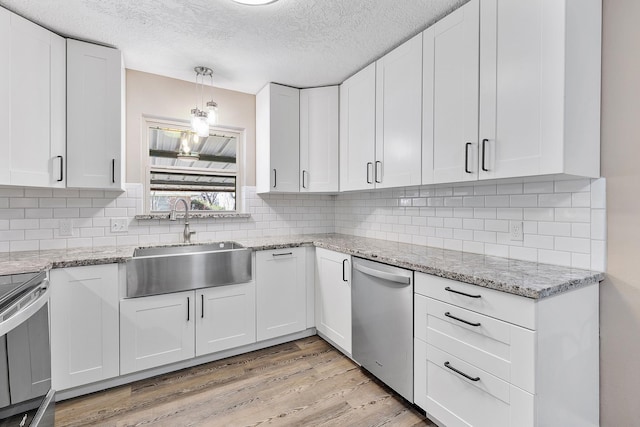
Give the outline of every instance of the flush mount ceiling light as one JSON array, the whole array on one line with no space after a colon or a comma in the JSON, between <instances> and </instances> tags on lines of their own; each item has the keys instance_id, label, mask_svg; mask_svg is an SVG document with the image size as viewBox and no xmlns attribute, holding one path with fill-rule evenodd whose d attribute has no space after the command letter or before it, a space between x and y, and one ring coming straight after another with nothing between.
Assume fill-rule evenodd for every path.
<instances>
[{"instance_id":1,"label":"flush mount ceiling light","mask_svg":"<svg viewBox=\"0 0 640 427\"><path fill-rule=\"evenodd\" d=\"M211 92L213 92L213 72L211 68L202 66L198 66L193 69L196 73L196 107L191 110L191 125L192 131L196 133L199 137L207 137L209 134L209 126L217 124L218 112L218 105L213 99L213 93L210 101L204 103L204 81L205 77L210 77L211 81Z\"/></svg>"},{"instance_id":2,"label":"flush mount ceiling light","mask_svg":"<svg viewBox=\"0 0 640 427\"><path fill-rule=\"evenodd\" d=\"M268 4L273 3L278 0L232 0L235 2L240 4L256 6L259 5L264 5Z\"/></svg>"}]
</instances>

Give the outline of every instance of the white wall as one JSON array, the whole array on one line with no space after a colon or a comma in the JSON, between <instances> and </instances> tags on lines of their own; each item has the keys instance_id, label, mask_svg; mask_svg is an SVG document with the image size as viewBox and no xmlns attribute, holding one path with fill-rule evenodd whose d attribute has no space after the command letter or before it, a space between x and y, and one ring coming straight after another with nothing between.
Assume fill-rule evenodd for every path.
<instances>
[{"instance_id":1,"label":"white wall","mask_svg":"<svg viewBox=\"0 0 640 427\"><path fill-rule=\"evenodd\" d=\"M601 319L601 426L606 427L631 426L640 425L640 406L638 402L640 391L640 226L640 131L640 0L603 0L602 136L601 141L602 175L607 178L607 191L608 265L606 278L600 289Z\"/></svg>"}]
</instances>

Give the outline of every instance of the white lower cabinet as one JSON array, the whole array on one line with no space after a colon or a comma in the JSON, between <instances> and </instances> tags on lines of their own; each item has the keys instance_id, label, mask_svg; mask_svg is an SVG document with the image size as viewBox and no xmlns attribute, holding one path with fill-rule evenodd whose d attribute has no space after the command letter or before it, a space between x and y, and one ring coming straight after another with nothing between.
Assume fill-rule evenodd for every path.
<instances>
[{"instance_id":1,"label":"white lower cabinet","mask_svg":"<svg viewBox=\"0 0 640 427\"><path fill-rule=\"evenodd\" d=\"M256 305L255 282L242 284L216 287L196 291L197 308L196 319L196 357L256 342Z\"/></svg>"},{"instance_id":2,"label":"white lower cabinet","mask_svg":"<svg viewBox=\"0 0 640 427\"><path fill-rule=\"evenodd\" d=\"M121 320L121 374L126 374L192 358L195 354L195 291L184 292L137 298L125 299L120 302Z\"/></svg>"},{"instance_id":3,"label":"white lower cabinet","mask_svg":"<svg viewBox=\"0 0 640 427\"><path fill-rule=\"evenodd\" d=\"M275 250L256 251L257 334L257 340L260 341L306 330L307 324L306 306L307 302L306 275L306 252L304 247Z\"/></svg>"},{"instance_id":4,"label":"white lower cabinet","mask_svg":"<svg viewBox=\"0 0 640 427\"><path fill-rule=\"evenodd\" d=\"M120 302L121 318L121 374L126 374L181 361L256 342L255 309L255 282L223 286L184 292L137 298L125 299Z\"/></svg>"},{"instance_id":5,"label":"white lower cabinet","mask_svg":"<svg viewBox=\"0 0 640 427\"><path fill-rule=\"evenodd\" d=\"M119 376L119 363L118 264L53 269L50 274L51 284L51 338L52 388L59 391Z\"/></svg>"},{"instance_id":6,"label":"white lower cabinet","mask_svg":"<svg viewBox=\"0 0 640 427\"><path fill-rule=\"evenodd\" d=\"M561 425L597 426L599 421L598 286L594 284L558 295L536 300L416 272L415 278L414 369L415 403L426 411L429 417L446 426L462 426L519 427Z\"/></svg>"},{"instance_id":7,"label":"white lower cabinet","mask_svg":"<svg viewBox=\"0 0 640 427\"><path fill-rule=\"evenodd\" d=\"M315 304L315 322L317 331L325 336L344 352L351 355L352 351L352 341L351 292L351 256L321 248L316 248Z\"/></svg>"}]
</instances>

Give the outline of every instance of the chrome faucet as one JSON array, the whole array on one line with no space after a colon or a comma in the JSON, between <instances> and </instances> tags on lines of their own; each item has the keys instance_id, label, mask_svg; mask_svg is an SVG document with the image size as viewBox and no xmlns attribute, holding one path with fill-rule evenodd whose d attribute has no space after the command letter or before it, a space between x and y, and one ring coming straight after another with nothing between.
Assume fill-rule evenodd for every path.
<instances>
[{"instance_id":1,"label":"chrome faucet","mask_svg":"<svg viewBox=\"0 0 640 427\"><path fill-rule=\"evenodd\" d=\"M183 233L184 243L191 243L191 236L197 232L193 231L190 231L189 222L189 203L183 198L178 198L175 202L169 218L172 221L176 221L176 205L180 202L184 203L185 209L185 218L184 229Z\"/></svg>"}]
</instances>

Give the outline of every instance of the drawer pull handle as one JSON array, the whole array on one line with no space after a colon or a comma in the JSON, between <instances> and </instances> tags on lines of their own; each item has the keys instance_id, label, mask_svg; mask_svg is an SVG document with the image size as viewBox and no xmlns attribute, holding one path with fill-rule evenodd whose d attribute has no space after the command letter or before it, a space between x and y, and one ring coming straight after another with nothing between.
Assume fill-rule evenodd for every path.
<instances>
[{"instance_id":1,"label":"drawer pull handle","mask_svg":"<svg viewBox=\"0 0 640 427\"><path fill-rule=\"evenodd\" d=\"M481 298L481 295L473 295L462 292L452 289L449 287L445 287L445 290L449 292L455 293L461 295L472 298Z\"/></svg>"},{"instance_id":2,"label":"drawer pull handle","mask_svg":"<svg viewBox=\"0 0 640 427\"><path fill-rule=\"evenodd\" d=\"M473 323L457 317L450 314L450 312L445 312L445 316L451 318L455 320L466 324L472 326L477 327L481 326L481 323L480 322L476 323Z\"/></svg>"},{"instance_id":3,"label":"drawer pull handle","mask_svg":"<svg viewBox=\"0 0 640 427\"><path fill-rule=\"evenodd\" d=\"M272 254L273 257L284 256L288 255L292 255L292 252L288 252L284 253L276 253Z\"/></svg>"},{"instance_id":4,"label":"drawer pull handle","mask_svg":"<svg viewBox=\"0 0 640 427\"><path fill-rule=\"evenodd\" d=\"M480 377L472 377L457 369L451 366L449 362L447 360L444 364L445 367L466 378L471 381L472 381L476 382L480 380Z\"/></svg>"}]
</instances>

